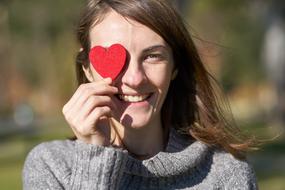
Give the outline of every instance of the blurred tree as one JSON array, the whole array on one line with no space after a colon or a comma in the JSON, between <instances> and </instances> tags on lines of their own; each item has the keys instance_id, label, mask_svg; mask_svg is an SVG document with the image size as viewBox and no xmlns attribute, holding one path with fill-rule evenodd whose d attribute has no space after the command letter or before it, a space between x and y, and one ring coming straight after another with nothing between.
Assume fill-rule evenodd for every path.
<instances>
[{"instance_id":1,"label":"blurred tree","mask_svg":"<svg viewBox=\"0 0 285 190\"><path fill-rule=\"evenodd\" d=\"M68 3L64 0L53 1L45 0L41 1L31 0L21 1L23 0L15 0L11 1L0 1L0 54L1 58L0 73L5 79L0 81L1 94L0 98L1 100L0 113L10 112L14 109L15 103L27 102L33 106L35 110L45 114L49 113L54 114L61 110L62 100L67 98L75 85L74 60L75 53L78 49L75 38L75 24L83 1L73 0L69 0Z\"/></svg>"},{"instance_id":2,"label":"blurred tree","mask_svg":"<svg viewBox=\"0 0 285 190\"><path fill-rule=\"evenodd\" d=\"M0 61L0 92L1 90L0 97L0 116L9 111L9 106L4 102L7 98L5 91L7 85L8 79L7 81L8 76L7 73L9 72L9 68L7 66L9 62L9 58L10 50L9 52L10 36L9 26L8 22L9 16L6 4L8 2L1 2L0 5Z\"/></svg>"},{"instance_id":3,"label":"blurred tree","mask_svg":"<svg viewBox=\"0 0 285 190\"><path fill-rule=\"evenodd\" d=\"M277 99L275 106L274 104L274 109L271 115L271 120L284 127L285 123L285 64L285 6L285 2L275 0L270 2L267 12L266 17L266 21L267 29L265 35L264 42L264 46L263 44L264 50L262 56L264 62L266 66L266 70L267 74L273 85L276 91Z\"/></svg>"},{"instance_id":4,"label":"blurred tree","mask_svg":"<svg viewBox=\"0 0 285 190\"><path fill-rule=\"evenodd\" d=\"M219 49L216 55L222 65L221 66L220 75L219 77L225 89L228 91L232 90L235 86L247 83L255 83L263 79L264 75L264 70L260 62L259 57L264 29L257 9L253 1L241 0L230 1L224 0L210 1L212 0L206 0L202 1L193 1L191 9L189 12L188 16L193 23L197 25L193 27L205 33L198 32L200 36L206 36Z\"/></svg>"},{"instance_id":5,"label":"blurred tree","mask_svg":"<svg viewBox=\"0 0 285 190\"><path fill-rule=\"evenodd\" d=\"M181 13L183 15L187 14L186 13L189 9L190 5L192 1L193 0L173 0L174 3L177 8Z\"/></svg>"}]
</instances>

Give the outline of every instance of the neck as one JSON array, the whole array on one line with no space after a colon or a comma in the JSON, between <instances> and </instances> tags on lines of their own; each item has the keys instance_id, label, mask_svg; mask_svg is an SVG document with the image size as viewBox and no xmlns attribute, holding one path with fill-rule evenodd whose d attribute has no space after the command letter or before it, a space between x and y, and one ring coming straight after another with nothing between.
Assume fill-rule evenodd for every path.
<instances>
[{"instance_id":1,"label":"neck","mask_svg":"<svg viewBox=\"0 0 285 190\"><path fill-rule=\"evenodd\" d=\"M147 128L148 129L138 129L140 130L135 129L132 131L126 131L126 134L124 140L123 140L126 147L132 156L133 156L139 159L147 159L154 156L155 155L159 152L163 150L164 146L163 137L163 132L162 127L158 127L156 128L151 130Z\"/></svg>"},{"instance_id":2,"label":"neck","mask_svg":"<svg viewBox=\"0 0 285 190\"><path fill-rule=\"evenodd\" d=\"M128 151L130 155L138 159L142 160L150 158L157 154L159 152L163 150L164 146L164 138L162 126L160 120L156 122L155 122L151 125L145 126L141 128L128 128L124 127L123 137L122 140L125 147Z\"/></svg>"}]
</instances>

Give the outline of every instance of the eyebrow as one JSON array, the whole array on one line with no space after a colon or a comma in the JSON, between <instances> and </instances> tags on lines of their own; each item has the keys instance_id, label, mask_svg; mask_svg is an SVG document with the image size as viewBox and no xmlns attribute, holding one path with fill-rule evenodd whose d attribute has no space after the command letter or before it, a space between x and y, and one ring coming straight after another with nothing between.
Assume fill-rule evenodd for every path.
<instances>
[{"instance_id":1,"label":"eyebrow","mask_svg":"<svg viewBox=\"0 0 285 190\"><path fill-rule=\"evenodd\" d=\"M155 45L150 47L149 47L143 50L142 52L145 53L153 51L160 49L168 50L167 49L167 47L163 45Z\"/></svg>"}]
</instances>

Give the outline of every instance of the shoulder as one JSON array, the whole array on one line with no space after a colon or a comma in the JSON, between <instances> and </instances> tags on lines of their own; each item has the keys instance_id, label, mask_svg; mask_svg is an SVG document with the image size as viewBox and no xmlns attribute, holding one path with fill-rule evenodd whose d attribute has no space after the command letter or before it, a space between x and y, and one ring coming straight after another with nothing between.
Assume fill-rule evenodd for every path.
<instances>
[{"instance_id":1,"label":"shoulder","mask_svg":"<svg viewBox=\"0 0 285 190\"><path fill-rule=\"evenodd\" d=\"M236 158L231 154L227 152L217 149L213 150L212 168L214 172L214 173L219 174L216 176L219 176L219 180L218 180L222 185L232 189L244 187L246 189L257 189L255 173L252 166L245 160L241 160Z\"/></svg>"},{"instance_id":2,"label":"shoulder","mask_svg":"<svg viewBox=\"0 0 285 190\"><path fill-rule=\"evenodd\" d=\"M73 150L75 145L75 141L67 140L56 140L54 141L44 142L36 146L29 152L28 157L39 157L43 158L53 156L51 155L56 155L60 156L64 154L69 154Z\"/></svg>"},{"instance_id":3,"label":"shoulder","mask_svg":"<svg viewBox=\"0 0 285 190\"><path fill-rule=\"evenodd\" d=\"M28 154L25 161L25 166L29 166L50 165L54 165L55 163L59 164L70 165L72 161L72 157L74 149L75 143L75 141L67 140L57 140L55 141L45 142L38 145L33 148Z\"/></svg>"},{"instance_id":4,"label":"shoulder","mask_svg":"<svg viewBox=\"0 0 285 190\"><path fill-rule=\"evenodd\" d=\"M38 145L33 148L28 154L25 161L22 172L23 183L24 189L31 189L31 187L35 187L39 185L39 184L43 187L50 187L46 189L55 189L56 184L66 187L68 186L68 180L71 175L71 167L74 160L74 151L75 141L65 140L57 141L45 142Z\"/></svg>"},{"instance_id":5,"label":"shoulder","mask_svg":"<svg viewBox=\"0 0 285 190\"><path fill-rule=\"evenodd\" d=\"M249 164L247 160L241 160L236 158L231 154L222 150L216 149L213 154L213 164L214 164L216 169L221 171L224 172L226 171L228 173L253 173L253 169L251 165Z\"/></svg>"}]
</instances>

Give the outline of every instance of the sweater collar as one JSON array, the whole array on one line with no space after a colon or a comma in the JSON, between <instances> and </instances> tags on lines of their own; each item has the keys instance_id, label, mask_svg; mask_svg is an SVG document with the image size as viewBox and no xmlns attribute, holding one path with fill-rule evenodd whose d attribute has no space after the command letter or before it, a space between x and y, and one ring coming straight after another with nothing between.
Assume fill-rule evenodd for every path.
<instances>
[{"instance_id":1,"label":"sweater collar","mask_svg":"<svg viewBox=\"0 0 285 190\"><path fill-rule=\"evenodd\" d=\"M205 159L206 154L208 151L208 146L198 141L191 141L180 134L174 129L171 129L170 131L168 143L165 152L160 152L151 158L144 160L138 160L128 155L126 166L126 171L124 172L134 175L145 177L168 177L178 175L189 171L199 164L199 163Z\"/></svg>"}]
</instances>

